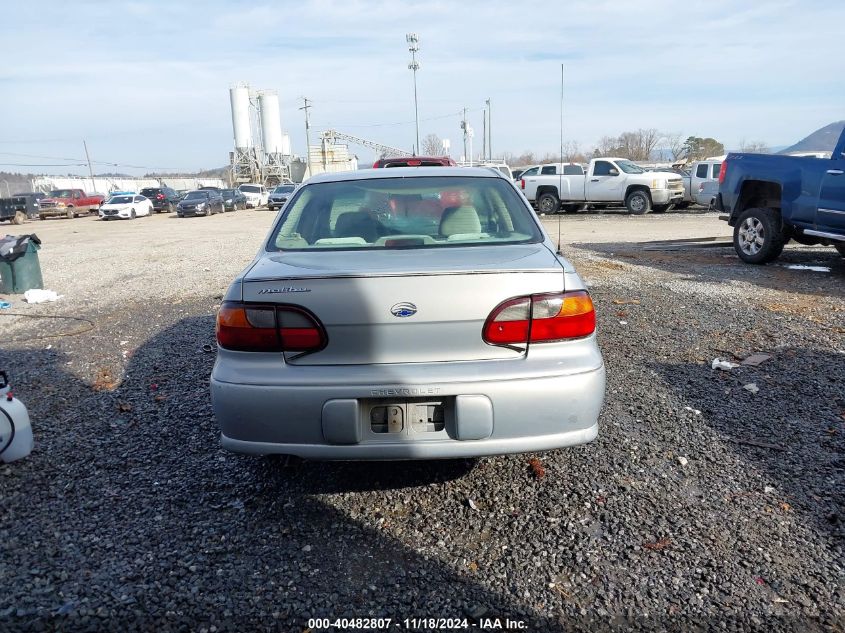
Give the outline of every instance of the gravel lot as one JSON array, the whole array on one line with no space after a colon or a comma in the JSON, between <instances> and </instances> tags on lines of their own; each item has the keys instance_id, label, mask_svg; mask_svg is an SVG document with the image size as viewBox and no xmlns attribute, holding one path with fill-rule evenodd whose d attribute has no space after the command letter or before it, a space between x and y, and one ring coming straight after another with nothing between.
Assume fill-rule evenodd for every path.
<instances>
[{"instance_id":1,"label":"gravel lot","mask_svg":"<svg viewBox=\"0 0 845 633\"><path fill-rule=\"evenodd\" d=\"M532 631L673 630L842 631L845 620L845 339L845 262L832 248L789 246L776 265L744 266L730 249L647 251L636 241L729 235L728 225L706 212L631 217L617 212L560 217L563 248L590 285L599 315L599 335L610 379L599 438L590 445L548 453L451 462L281 464L278 460L233 455L220 450L206 383L215 357L201 348L213 340L213 312L230 280L251 260L274 215L264 209L182 220L163 215L126 222L50 220L0 230L38 233L46 287L65 295L58 303L31 306L12 296L14 316L0 313L0 367L8 370L33 419L37 450L26 460L0 466L0 630L307 630L309 617L391 617L396 623L411 617L511 617ZM709 367L715 357L738 361L757 351L773 356L765 363L722 372ZM830 273L788 269L787 264L830 265ZM557 235L558 218L546 218L549 234Z\"/></svg>"}]
</instances>

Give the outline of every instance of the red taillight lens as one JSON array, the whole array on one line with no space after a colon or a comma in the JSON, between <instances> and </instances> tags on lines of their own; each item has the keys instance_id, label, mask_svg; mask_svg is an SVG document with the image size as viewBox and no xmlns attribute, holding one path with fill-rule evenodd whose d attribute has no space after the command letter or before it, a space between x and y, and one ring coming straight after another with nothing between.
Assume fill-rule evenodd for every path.
<instances>
[{"instance_id":1,"label":"red taillight lens","mask_svg":"<svg viewBox=\"0 0 845 633\"><path fill-rule=\"evenodd\" d=\"M727 168L727 160L723 161L720 168L718 180L721 185L723 183L726 176Z\"/></svg>"},{"instance_id":2,"label":"red taillight lens","mask_svg":"<svg viewBox=\"0 0 845 633\"><path fill-rule=\"evenodd\" d=\"M587 336L595 332L595 310L589 295L586 291L573 291L575 292L534 295L512 299L501 304L492 312L484 326L483 338L486 342L494 345L535 343L557 341Z\"/></svg>"},{"instance_id":3,"label":"red taillight lens","mask_svg":"<svg viewBox=\"0 0 845 633\"><path fill-rule=\"evenodd\" d=\"M218 311L217 322L217 341L222 348L240 351L278 352L289 351L316 351L325 346L327 339L323 329L316 319L302 309L290 306L275 306L245 304L234 302L225 302Z\"/></svg>"},{"instance_id":4,"label":"red taillight lens","mask_svg":"<svg viewBox=\"0 0 845 633\"><path fill-rule=\"evenodd\" d=\"M164 195L160 193L156 195L156 198L160 200L160 199L164 199Z\"/></svg>"},{"instance_id":5,"label":"red taillight lens","mask_svg":"<svg viewBox=\"0 0 845 633\"><path fill-rule=\"evenodd\" d=\"M525 190L525 179L520 179L521 189Z\"/></svg>"},{"instance_id":6,"label":"red taillight lens","mask_svg":"<svg viewBox=\"0 0 845 633\"><path fill-rule=\"evenodd\" d=\"M412 159L407 161L407 166L421 166L422 162L420 160Z\"/></svg>"},{"instance_id":7,"label":"red taillight lens","mask_svg":"<svg viewBox=\"0 0 845 633\"><path fill-rule=\"evenodd\" d=\"M379 168L379 160L375 161L372 167L375 168Z\"/></svg>"}]
</instances>

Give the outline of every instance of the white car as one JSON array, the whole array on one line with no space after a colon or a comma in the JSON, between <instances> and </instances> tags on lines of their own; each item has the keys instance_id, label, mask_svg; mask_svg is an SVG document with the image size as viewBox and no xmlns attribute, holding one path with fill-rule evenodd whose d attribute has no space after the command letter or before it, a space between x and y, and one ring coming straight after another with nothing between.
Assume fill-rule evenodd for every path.
<instances>
[{"instance_id":1,"label":"white car","mask_svg":"<svg viewBox=\"0 0 845 633\"><path fill-rule=\"evenodd\" d=\"M247 201L246 203L248 208L257 208L267 206L269 198L269 193L267 188L259 184L241 184L238 188L241 193L246 197Z\"/></svg>"},{"instance_id":2,"label":"white car","mask_svg":"<svg viewBox=\"0 0 845 633\"><path fill-rule=\"evenodd\" d=\"M146 197L139 195L117 195L110 198L99 208L99 216L101 220L120 219L134 219L140 216L152 216L153 208L152 202Z\"/></svg>"}]
</instances>

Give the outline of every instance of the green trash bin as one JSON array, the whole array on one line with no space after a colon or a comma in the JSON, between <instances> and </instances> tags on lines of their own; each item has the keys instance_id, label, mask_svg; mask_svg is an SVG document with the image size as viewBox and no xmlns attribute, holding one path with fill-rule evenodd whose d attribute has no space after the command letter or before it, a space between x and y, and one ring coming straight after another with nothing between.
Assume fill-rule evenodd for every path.
<instances>
[{"instance_id":1,"label":"green trash bin","mask_svg":"<svg viewBox=\"0 0 845 633\"><path fill-rule=\"evenodd\" d=\"M12 259L0 257L0 292L11 294L21 294L31 289L43 289L43 282L38 253L40 246L40 240L34 236L21 236L32 238L27 241L24 253Z\"/></svg>"}]
</instances>

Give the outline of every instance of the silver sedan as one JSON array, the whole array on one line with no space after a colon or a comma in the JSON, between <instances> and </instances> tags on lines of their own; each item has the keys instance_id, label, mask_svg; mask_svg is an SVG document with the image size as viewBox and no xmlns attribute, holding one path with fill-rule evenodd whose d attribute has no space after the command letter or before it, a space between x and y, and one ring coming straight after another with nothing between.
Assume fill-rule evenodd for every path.
<instances>
[{"instance_id":1,"label":"silver sedan","mask_svg":"<svg viewBox=\"0 0 845 633\"><path fill-rule=\"evenodd\" d=\"M382 169L320 175L300 187L275 223L256 258L229 287L217 317L218 354L211 380L211 394L225 449L252 454L287 454L316 459L420 459L466 457L554 449L588 442L596 437L605 387L605 369L595 336L595 311L589 294L570 262L563 258L514 184L491 169L432 167Z\"/></svg>"}]
</instances>

